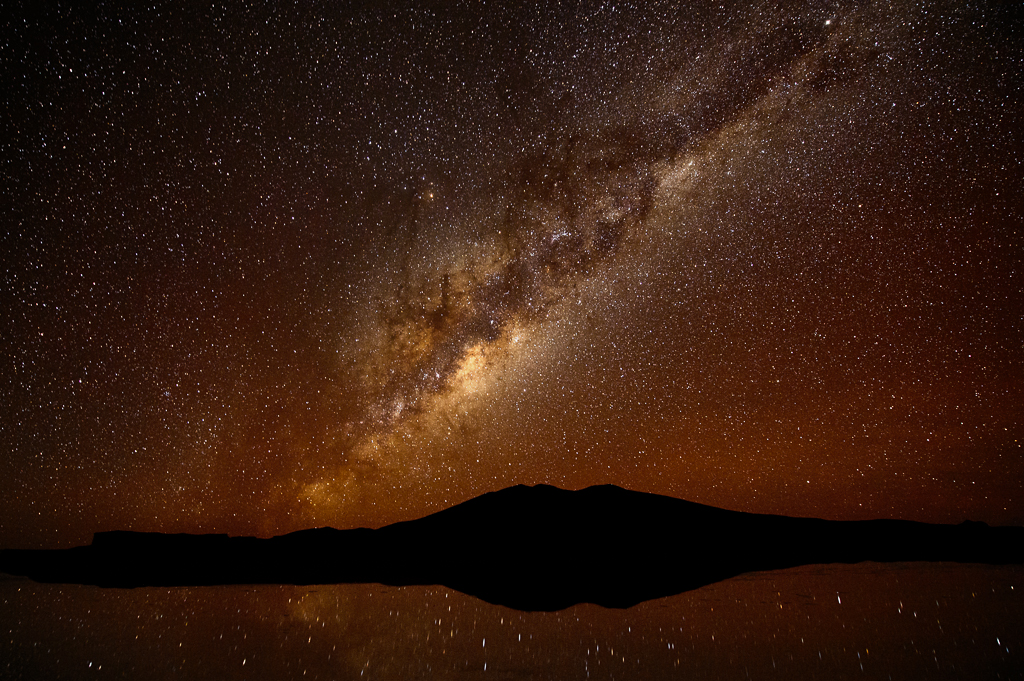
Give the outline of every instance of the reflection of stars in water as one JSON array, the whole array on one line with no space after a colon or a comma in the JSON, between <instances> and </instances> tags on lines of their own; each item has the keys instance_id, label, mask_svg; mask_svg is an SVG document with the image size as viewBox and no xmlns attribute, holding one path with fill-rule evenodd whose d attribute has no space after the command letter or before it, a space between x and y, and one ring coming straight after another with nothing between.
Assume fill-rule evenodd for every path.
<instances>
[{"instance_id":1,"label":"reflection of stars in water","mask_svg":"<svg viewBox=\"0 0 1024 681\"><path fill-rule=\"evenodd\" d=\"M220 679L250 678L253 668L272 678L409 678L429 669L433 678L465 677L468 672L553 678L599 678L744 677L744 670L767 670L781 677L884 675L895 667L914 678L926 677L937 669L980 669L1010 678L1020 666L1020 653L1006 632L1019 627L1022 599L1019 568L1004 566L917 564L890 566L866 564L815 566L746 575L623 610L581 604L560 612L522 612L491 605L444 587L388 587L377 584L301 586L260 585L182 589L111 589L99 600L91 587L0 581L3 601L11 613L9 634L0 641L0 653L16 669L47 669L53 677L73 676L84 669L120 676L160 676L160 670L173 669L191 678L203 678L213 663ZM59 606L48 609L62 615L47 619L39 616L41 603ZM89 646L75 645L83 630L89 632Z\"/></svg>"}]
</instances>

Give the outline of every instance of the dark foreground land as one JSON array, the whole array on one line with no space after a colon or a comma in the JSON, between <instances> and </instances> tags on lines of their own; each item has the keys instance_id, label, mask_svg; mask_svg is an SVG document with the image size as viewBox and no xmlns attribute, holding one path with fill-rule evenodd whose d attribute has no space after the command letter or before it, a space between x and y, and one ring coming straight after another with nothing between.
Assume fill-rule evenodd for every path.
<instances>
[{"instance_id":1,"label":"dark foreground land","mask_svg":"<svg viewBox=\"0 0 1024 681\"><path fill-rule=\"evenodd\" d=\"M443 585L494 603L524 610L558 610L583 601L617 608L689 590L744 573L822 563L937 561L998 564L1024 563L1024 529L969 522L953 526L890 520L841 522L735 512L667 497L625 490L609 485L570 492L546 485L519 486L482 496L424 518L372 530L311 529L269 539L220 535L172 535L118 531L97 533L89 546L54 551L0 550L0 571L40 581L119 587L276 583L297 584L360 583Z\"/></svg>"}]
</instances>

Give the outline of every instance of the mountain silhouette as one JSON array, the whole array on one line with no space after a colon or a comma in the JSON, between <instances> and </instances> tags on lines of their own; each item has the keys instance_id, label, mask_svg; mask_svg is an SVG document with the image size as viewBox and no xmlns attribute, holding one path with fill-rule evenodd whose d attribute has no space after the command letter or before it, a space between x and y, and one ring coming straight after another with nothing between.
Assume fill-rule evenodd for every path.
<instances>
[{"instance_id":1,"label":"mountain silhouette","mask_svg":"<svg viewBox=\"0 0 1024 681\"><path fill-rule=\"evenodd\" d=\"M607 485L572 492L545 485L517 486L484 495L426 517L377 529L310 529L268 539L222 535L161 534L119 531L95 533L92 545L62 550L0 550L0 571L41 581L120 587L277 583L297 584L378 583L390 585L443 585L494 603L522 610L558 610L584 601L619 608L689 590L744 573L821 563L936 561L1000 564L1024 563L1024 527L992 527L980 522L940 525L898 520L838 521L743 513Z\"/></svg>"}]
</instances>

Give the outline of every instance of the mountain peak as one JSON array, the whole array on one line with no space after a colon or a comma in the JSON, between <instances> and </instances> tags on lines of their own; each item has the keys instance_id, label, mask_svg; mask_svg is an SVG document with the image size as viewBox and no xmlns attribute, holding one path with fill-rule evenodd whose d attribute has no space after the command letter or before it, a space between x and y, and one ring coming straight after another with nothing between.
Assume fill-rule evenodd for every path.
<instances>
[{"instance_id":1,"label":"mountain peak","mask_svg":"<svg viewBox=\"0 0 1024 681\"><path fill-rule=\"evenodd\" d=\"M550 485L519 485L483 495L425 517L373 530L306 530L266 540L248 537L122 532L98 533L92 545L63 551L0 551L0 570L51 582L76 582L121 587L261 583L298 583L378 582L391 585L442 584L496 603L526 610L554 610L585 601L617 608L694 588L748 571L776 569L811 563L920 560L1003 563L1024 562L1024 528L990 528L982 522L948 526L893 520L846 522L741 513L608 485L568 491Z\"/></svg>"}]
</instances>

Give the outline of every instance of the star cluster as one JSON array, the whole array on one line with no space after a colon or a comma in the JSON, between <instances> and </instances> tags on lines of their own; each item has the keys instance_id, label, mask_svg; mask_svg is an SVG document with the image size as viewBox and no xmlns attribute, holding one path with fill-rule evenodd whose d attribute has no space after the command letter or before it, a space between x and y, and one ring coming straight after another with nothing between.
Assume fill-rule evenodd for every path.
<instances>
[{"instance_id":1,"label":"star cluster","mask_svg":"<svg viewBox=\"0 0 1024 681\"><path fill-rule=\"evenodd\" d=\"M9 11L0 53L4 222L0 252L3 368L0 372L0 546L84 544L94 530L125 529L271 535L312 526L375 526L417 516L517 482L577 487L608 482L735 509L837 518L898 517L941 522L1024 523L1022 265L1022 46L1019 17L1002 5L822 3L807 4L547 3L522 8L507 4L196 8L172 3L128 10L53 5Z\"/></svg>"}]
</instances>

